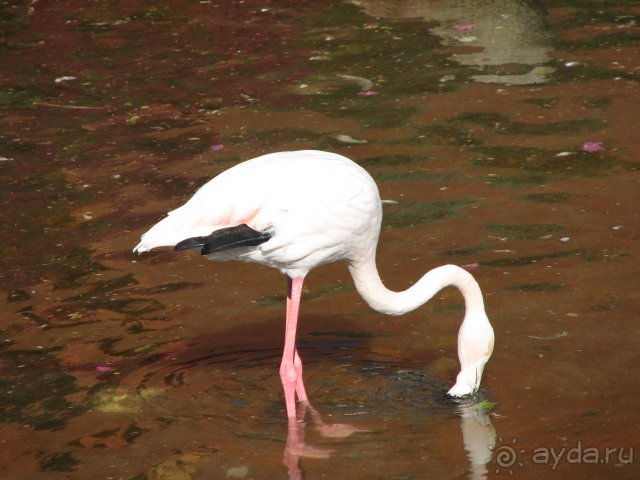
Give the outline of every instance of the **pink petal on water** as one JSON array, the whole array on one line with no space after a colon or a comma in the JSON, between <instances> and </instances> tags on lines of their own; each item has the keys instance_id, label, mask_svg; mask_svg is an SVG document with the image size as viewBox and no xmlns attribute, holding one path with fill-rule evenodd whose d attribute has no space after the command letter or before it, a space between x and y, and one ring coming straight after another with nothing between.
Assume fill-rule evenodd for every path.
<instances>
[{"instance_id":1,"label":"pink petal on water","mask_svg":"<svg viewBox=\"0 0 640 480\"><path fill-rule=\"evenodd\" d=\"M452 28L460 31L473 29L475 25L472 23L468 23L464 24L458 24L453 26Z\"/></svg>"},{"instance_id":2,"label":"pink petal on water","mask_svg":"<svg viewBox=\"0 0 640 480\"><path fill-rule=\"evenodd\" d=\"M96 368L97 371L102 373L112 371L113 369L112 367L105 365L97 365Z\"/></svg>"},{"instance_id":3,"label":"pink petal on water","mask_svg":"<svg viewBox=\"0 0 640 480\"><path fill-rule=\"evenodd\" d=\"M358 92L357 95L362 96L374 96L379 94L379 92L370 90L365 90Z\"/></svg>"},{"instance_id":4,"label":"pink petal on water","mask_svg":"<svg viewBox=\"0 0 640 480\"><path fill-rule=\"evenodd\" d=\"M215 152L218 151L220 151L224 149L224 145L220 144L213 144L215 145L211 145L210 149Z\"/></svg>"},{"instance_id":5,"label":"pink petal on water","mask_svg":"<svg viewBox=\"0 0 640 480\"><path fill-rule=\"evenodd\" d=\"M593 152L605 150L604 149L603 145L602 147L602 142L598 142L588 141L590 142L585 142L582 146L582 151L589 152Z\"/></svg>"},{"instance_id":6,"label":"pink petal on water","mask_svg":"<svg viewBox=\"0 0 640 480\"><path fill-rule=\"evenodd\" d=\"M466 265L461 265L461 268L466 269L464 270L471 271L476 270L479 266L480 264L477 262L472 262L474 263L464 264Z\"/></svg>"}]
</instances>

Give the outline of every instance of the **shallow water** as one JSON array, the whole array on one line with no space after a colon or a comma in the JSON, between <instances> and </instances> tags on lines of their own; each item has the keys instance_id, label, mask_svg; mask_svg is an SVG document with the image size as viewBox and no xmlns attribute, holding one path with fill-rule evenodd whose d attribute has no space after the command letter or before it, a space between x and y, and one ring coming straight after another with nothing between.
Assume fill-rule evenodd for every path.
<instances>
[{"instance_id":1,"label":"shallow water","mask_svg":"<svg viewBox=\"0 0 640 480\"><path fill-rule=\"evenodd\" d=\"M635 124L640 112L639 8L636 2L526 1L191 2L182 1L99 3L71 1L0 2L2 69L0 96L0 174L3 195L0 318L0 476L12 479L374 478L379 479L458 478L638 478L640 463L637 306L640 138ZM370 170L388 203L377 261L387 286L402 290L428 269L447 262L468 266L482 286L497 342L478 398L456 404L443 396L457 374L456 336L464 305L456 292L445 290L420 310L394 319L370 311L354 290L344 264L320 267L306 281L299 338L311 408L296 428L288 429L278 371L282 345L285 283L278 272L253 265L208 262L188 252L130 253L142 233L212 176L242 160L268 152L305 148L325 149L345 154Z\"/></svg>"}]
</instances>

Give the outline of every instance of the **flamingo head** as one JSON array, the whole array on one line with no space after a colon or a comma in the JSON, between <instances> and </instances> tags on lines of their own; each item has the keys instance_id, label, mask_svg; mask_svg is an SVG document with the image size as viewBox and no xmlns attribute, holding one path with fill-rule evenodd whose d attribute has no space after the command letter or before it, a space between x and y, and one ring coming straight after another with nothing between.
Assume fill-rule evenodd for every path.
<instances>
[{"instance_id":1,"label":"flamingo head","mask_svg":"<svg viewBox=\"0 0 640 480\"><path fill-rule=\"evenodd\" d=\"M455 397L461 397L474 394L479 388L484 368L492 353L494 345L494 332L484 311L467 315L460 329L458 337L458 355L461 367L454 386L448 391L448 395Z\"/></svg>"}]
</instances>

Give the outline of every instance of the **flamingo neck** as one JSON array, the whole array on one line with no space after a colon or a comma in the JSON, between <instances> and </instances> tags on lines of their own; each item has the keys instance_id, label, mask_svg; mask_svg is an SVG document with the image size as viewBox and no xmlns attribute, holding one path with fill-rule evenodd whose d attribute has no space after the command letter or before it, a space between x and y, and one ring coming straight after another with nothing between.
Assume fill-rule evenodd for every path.
<instances>
[{"instance_id":1,"label":"flamingo neck","mask_svg":"<svg viewBox=\"0 0 640 480\"><path fill-rule=\"evenodd\" d=\"M349 269L359 293L373 309L391 315L398 315L411 311L424 304L442 289L448 286L455 286L462 294L465 301L465 316L458 333L458 356L461 368L456 380L456 384L448 391L449 395L458 397L473 394L479 387L484 367L492 352L494 344L494 333L485 311L482 294L479 286L471 274L460 267L453 265L447 265L435 268L429 271L410 288L401 292L394 292L384 286L379 276L375 262L375 253L369 252L370 256L364 256L350 262Z\"/></svg>"},{"instance_id":2,"label":"flamingo neck","mask_svg":"<svg viewBox=\"0 0 640 480\"><path fill-rule=\"evenodd\" d=\"M464 297L466 312L465 318L477 316L473 313L478 313L480 318L485 317L482 293L478 284L470 273L460 267L453 265L446 265L435 268L427 272L412 286L406 290L399 292L392 291L385 287L380 278L374 258L349 263L349 270L359 293L371 308L382 313L393 315L400 315L411 311L421 306L429 300L439 291L448 286L455 286Z\"/></svg>"}]
</instances>

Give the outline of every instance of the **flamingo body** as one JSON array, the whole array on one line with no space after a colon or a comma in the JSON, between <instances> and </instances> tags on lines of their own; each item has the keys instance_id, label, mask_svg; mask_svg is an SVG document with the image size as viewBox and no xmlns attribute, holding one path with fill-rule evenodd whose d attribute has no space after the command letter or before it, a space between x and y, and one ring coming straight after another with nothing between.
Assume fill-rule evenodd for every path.
<instances>
[{"instance_id":1,"label":"flamingo body","mask_svg":"<svg viewBox=\"0 0 640 480\"><path fill-rule=\"evenodd\" d=\"M173 246L187 238L208 235L217 230L244 224L259 232L269 232L273 237L267 242L256 246L231 249L206 256L212 260L241 260L255 262L276 268L291 278L304 276L316 266L348 258L367 245L376 245L382 217L382 209L377 186L369 174L355 163L337 154L315 151L298 151L269 154L241 163L218 175L198 190L188 202L174 211L143 235L135 251L142 252L164 246Z\"/></svg>"},{"instance_id":2,"label":"flamingo body","mask_svg":"<svg viewBox=\"0 0 640 480\"><path fill-rule=\"evenodd\" d=\"M241 163L218 175L198 190L188 202L172 212L143 235L134 251L143 252L157 247L198 248L211 260L239 260L255 262L279 269L289 279L284 352L280 370L289 418L295 418L295 395L302 402L308 402L302 378L302 362L295 346L297 320L303 281L308 272L316 266L345 259L358 291L371 307L386 314L397 315L413 310L426 302L442 288L452 285L460 290L465 300L465 316L458 334L458 355L462 368L449 394L455 396L471 395L478 389L484 366L493 351L494 333L486 315L481 290L472 275L460 267L447 265L430 270L410 288L402 292L389 291L382 283L376 267L375 257L382 216L381 202L377 186L366 170L347 158L336 154L318 151L299 151L268 154Z\"/></svg>"}]
</instances>

